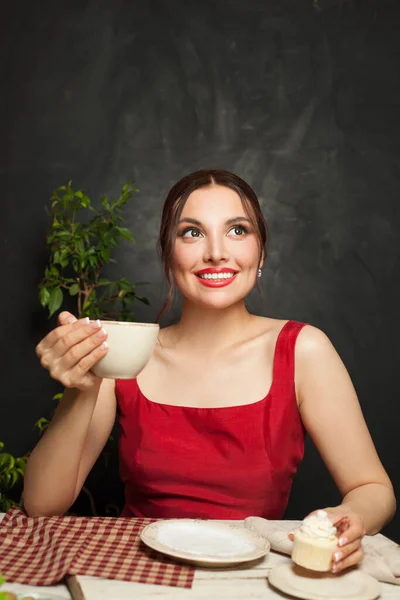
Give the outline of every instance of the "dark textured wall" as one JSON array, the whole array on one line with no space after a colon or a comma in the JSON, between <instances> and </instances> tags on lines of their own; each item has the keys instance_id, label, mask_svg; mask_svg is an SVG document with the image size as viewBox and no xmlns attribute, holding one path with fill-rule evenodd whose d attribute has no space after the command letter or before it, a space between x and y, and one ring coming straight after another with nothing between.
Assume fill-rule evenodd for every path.
<instances>
[{"instance_id":1,"label":"dark textured wall","mask_svg":"<svg viewBox=\"0 0 400 600\"><path fill-rule=\"evenodd\" d=\"M400 308L399 270L400 182L398 166L400 149L399 10L398 1L302 0L185 0L30 2L7 1L2 9L2 147L0 240L2 252L0 308L3 319L1 341L2 389L0 408L0 437L15 454L30 450L38 436L32 427L37 418L52 411L51 393L57 389L38 364L33 348L50 326L37 301L37 288L46 260L45 236L47 219L44 207L53 188L69 179L93 196L118 192L120 185L134 178L141 191L128 209L128 221L139 243L120 250L116 273L151 282L147 290L151 308L138 306L137 320L153 320L160 306L164 288L155 250L161 205L167 189L184 174L202 167L226 167L247 179L257 191L271 226L272 243L267 272L262 280L263 298L253 295L250 305L262 314L308 321L329 334L350 372L378 451L396 486L400 490L398 427ZM315 450L310 446L295 483L288 515L300 517L308 510L338 501L335 489ZM400 541L400 517L386 531Z\"/></svg>"}]
</instances>

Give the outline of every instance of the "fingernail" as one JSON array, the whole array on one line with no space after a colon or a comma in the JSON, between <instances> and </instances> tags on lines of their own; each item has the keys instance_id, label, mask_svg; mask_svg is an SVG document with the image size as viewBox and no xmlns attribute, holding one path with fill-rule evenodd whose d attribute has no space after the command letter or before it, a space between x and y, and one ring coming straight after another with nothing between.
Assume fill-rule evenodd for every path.
<instances>
[{"instance_id":1,"label":"fingernail","mask_svg":"<svg viewBox=\"0 0 400 600\"><path fill-rule=\"evenodd\" d=\"M82 323L85 324L89 324L90 322L90 321L89 317L85 317L84 319L83 317Z\"/></svg>"},{"instance_id":2,"label":"fingernail","mask_svg":"<svg viewBox=\"0 0 400 600\"><path fill-rule=\"evenodd\" d=\"M331 568L332 573L333 572L336 572L337 570L337 565L335 564L333 564Z\"/></svg>"},{"instance_id":3,"label":"fingernail","mask_svg":"<svg viewBox=\"0 0 400 600\"><path fill-rule=\"evenodd\" d=\"M103 342L99 348L102 350L104 350L108 348L108 346L107 342Z\"/></svg>"},{"instance_id":4,"label":"fingernail","mask_svg":"<svg viewBox=\"0 0 400 600\"><path fill-rule=\"evenodd\" d=\"M339 547L341 547L348 543L348 538L344 537L342 537L340 538L338 543Z\"/></svg>"},{"instance_id":5,"label":"fingernail","mask_svg":"<svg viewBox=\"0 0 400 600\"><path fill-rule=\"evenodd\" d=\"M67 319L67 323L70 324L74 323L78 320L74 317L72 316Z\"/></svg>"},{"instance_id":6,"label":"fingernail","mask_svg":"<svg viewBox=\"0 0 400 600\"><path fill-rule=\"evenodd\" d=\"M107 335L107 333L104 328L101 328L96 334L97 337L101 338Z\"/></svg>"},{"instance_id":7,"label":"fingernail","mask_svg":"<svg viewBox=\"0 0 400 600\"><path fill-rule=\"evenodd\" d=\"M334 557L334 561L337 562L342 558L343 554L342 552L335 552L333 556Z\"/></svg>"},{"instance_id":8,"label":"fingernail","mask_svg":"<svg viewBox=\"0 0 400 600\"><path fill-rule=\"evenodd\" d=\"M90 321L90 325L93 329L97 329L102 326L101 325L100 321L98 319L94 321Z\"/></svg>"}]
</instances>

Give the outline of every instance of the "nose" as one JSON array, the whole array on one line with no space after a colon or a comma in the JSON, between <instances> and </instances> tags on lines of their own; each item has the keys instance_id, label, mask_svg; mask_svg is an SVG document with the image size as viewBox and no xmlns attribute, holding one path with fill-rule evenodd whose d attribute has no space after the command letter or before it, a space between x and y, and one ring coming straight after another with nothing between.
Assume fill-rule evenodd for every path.
<instances>
[{"instance_id":1,"label":"nose","mask_svg":"<svg viewBox=\"0 0 400 600\"><path fill-rule=\"evenodd\" d=\"M207 237L207 243L205 246L205 252L203 258L204 262L213 263L218 263L227 261L229 257L225 236L217 233L215 233L212 235Z\"/></svg>"}]
</instances>

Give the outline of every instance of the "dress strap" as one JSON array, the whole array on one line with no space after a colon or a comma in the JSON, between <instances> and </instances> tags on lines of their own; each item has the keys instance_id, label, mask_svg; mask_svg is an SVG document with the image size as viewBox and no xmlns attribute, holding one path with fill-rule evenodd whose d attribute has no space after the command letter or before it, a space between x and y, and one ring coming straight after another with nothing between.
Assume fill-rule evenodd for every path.
<instances>
[{"instance_id":1,"label":"dress strap","mask_svg":"<svg viewBox=\"0 0 400 600\"><path fill-rule=\"evenodd\" d=\"M279 380L294 381L295 369L295 346L298 335L306 323L299 322L290 320L284 325L279 334L277 339L274 358L273 377L274 380Z\"/></svg>"}]
</instances>

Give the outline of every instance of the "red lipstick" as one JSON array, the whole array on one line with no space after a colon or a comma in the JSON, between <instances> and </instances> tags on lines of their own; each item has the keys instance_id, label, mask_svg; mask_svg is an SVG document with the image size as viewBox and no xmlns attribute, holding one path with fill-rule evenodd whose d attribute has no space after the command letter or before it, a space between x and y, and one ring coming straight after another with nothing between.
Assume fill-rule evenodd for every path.
<instances>
[{"instance_id":1,"label":"red lipstick","mask_svg":"<svg viewBox=\"0 0 400 600\"><path fill-rule=\"evenodd\" d=\"M199 282L206 287L217 288L225 287L226 286L233 282L236 277L237 273L234 269L228 268L208 268L197 271L195 274ZM224 274L230 275L225 277L213 278L212 275L222 275Z\"/></svg>"}]
</instances>

